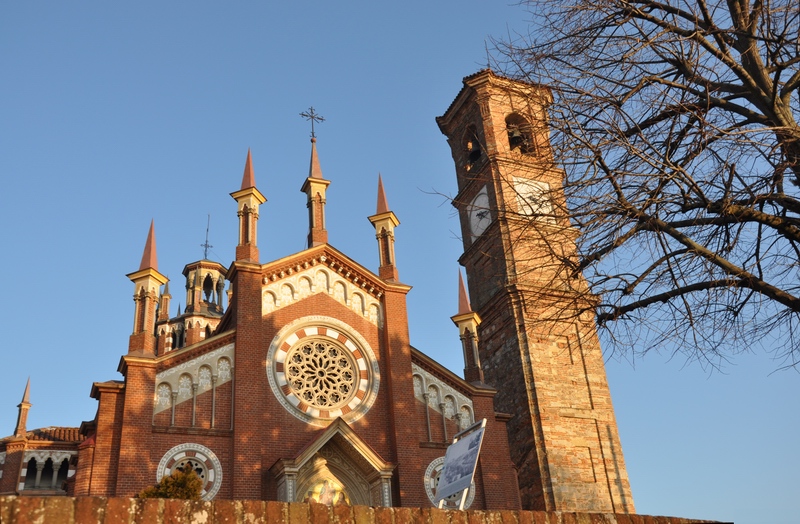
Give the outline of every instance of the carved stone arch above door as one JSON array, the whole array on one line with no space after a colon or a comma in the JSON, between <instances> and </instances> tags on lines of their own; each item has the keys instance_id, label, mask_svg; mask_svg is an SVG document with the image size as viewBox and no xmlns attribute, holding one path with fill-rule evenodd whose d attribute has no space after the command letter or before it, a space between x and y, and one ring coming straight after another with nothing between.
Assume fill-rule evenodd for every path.
<instances>
[{"instance_id":1,"label":"carved stone arch above door","mask_svg":"<svg viewBox=\"0 0 800 524\"><path fill-rule=\"evenodd\" d=\"M319 437L306 445L297 457L279 459L270 469L277 482L278 499L287 502L313 501L330 505L342 503L371 506L392 506L391 487L394 465L385 461L370 448L340 417L330 424Z\"/></svg>"}]
</instances>

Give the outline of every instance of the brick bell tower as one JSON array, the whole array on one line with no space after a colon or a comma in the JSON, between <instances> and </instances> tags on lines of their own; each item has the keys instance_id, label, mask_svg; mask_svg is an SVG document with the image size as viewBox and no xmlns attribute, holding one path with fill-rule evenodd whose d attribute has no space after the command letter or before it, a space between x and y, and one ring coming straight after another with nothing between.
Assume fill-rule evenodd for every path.
<instances>
[{"instance_id":1,"label":"brick bell tower","mask_svg":"<svg viewBox=\"0 0 800 524\"><path fill-rule=\"evenodd\" d=\"M563 210L562 172L553 165L546 121L546 108L552 96L547 88L503 78L486 69L464 79L462 90L437 124L447 137L456 166L458 193L454 200L461 222L464 253L459 261L466 268L472 308L482 321L478 327L479 355L486 383L497 389L496 410L514 415L507 425L512 458L517 467L523 509L631 513L635 512L592 311L593 300L582 277L569 273L565 260L575 259L574 232Z\"/></svg>"}]
</instances>

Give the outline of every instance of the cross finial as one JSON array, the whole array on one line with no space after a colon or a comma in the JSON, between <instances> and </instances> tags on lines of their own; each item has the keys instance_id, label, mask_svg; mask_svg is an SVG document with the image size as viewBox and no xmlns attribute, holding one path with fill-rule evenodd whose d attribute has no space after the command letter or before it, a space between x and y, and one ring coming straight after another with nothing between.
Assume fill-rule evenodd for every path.
<instances>
[{"instance_id":1,"label":"cross finial","mask_svg":"<svg viewBox=\"0 0 800 524\"><path fill-rule=\"evenodd\" d=\"M325 121L325 118L315 112L315 111L312 105L307 111L300 113L300 116L306 119L311 121L311 135L312 139L315 138L315 121L320 123Z\"/></svg>"},{"instance_id":2,"label":"cross finial","mask_svg":"<svg viewBox=\"0 0 800 524\"><path fill-rule=\"evenodd\" d=\"M209 212L208 217L206 235L205 242L199 246L204 248L204 260L208 260L208 250L213 247L213 246L209 244L208 240L209 240L210 216Z\"/></svg>"}]
</instances>

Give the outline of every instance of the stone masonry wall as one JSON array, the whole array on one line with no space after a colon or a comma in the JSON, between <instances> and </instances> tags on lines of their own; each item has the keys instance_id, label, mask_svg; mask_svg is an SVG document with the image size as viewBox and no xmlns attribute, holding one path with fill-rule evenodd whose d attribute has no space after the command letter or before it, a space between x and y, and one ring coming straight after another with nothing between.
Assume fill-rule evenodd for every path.
<instances>
[{"instance_id":1,"label":"stone masonry wall","mask_svg":"<svg viewBox=\"0 0 800 524\"><path fill-rule=\"evenodd\" d=\"M235 501L198 501L88 497L0 497L0 524L183 524L406 524L674 524L693 524L713 521L625 514L524 511L450 511L433 508L377 508L341 505L332 507L317 504L266 502L253 500Z\"/></svg>"}]
</instances>

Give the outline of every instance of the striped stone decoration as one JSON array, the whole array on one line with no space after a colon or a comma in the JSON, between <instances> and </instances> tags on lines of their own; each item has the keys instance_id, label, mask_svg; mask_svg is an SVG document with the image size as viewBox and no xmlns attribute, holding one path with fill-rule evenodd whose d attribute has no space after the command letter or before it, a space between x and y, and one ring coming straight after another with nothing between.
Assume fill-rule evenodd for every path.
<instances>
[{"instance_id":1,"label":"striped stone decoration","mask_svg":"<svg viewBox=\"0 0 800 524\"><path fill-rule=\"evenodd\" d=\"M220 461L212 450L202 445L194 443L185 443L174 447L165 453L158 466L156 482L160 482L163 477L171 474L177 466L184 467L191 460L193 468L204 481L204 485L201 494L202 500L212 500L222 485L222 469Z\"/></svg>"},{"instance_id":2,"label":"striped stone decoration","mask_svg":"<svg viewBox=\"0 0 800 524\"><path fill-rule=\"evenodd\" d=\"M371 406L377 393L379 374L375 357L365 340L347 325L338 320L326 317L306 317L284 328L275 338L271 344L267 360L268 376L272 390L287 410L302 420L322 426L339 417L351 422L361 417Z\"/></svg>"}]
</instances>

